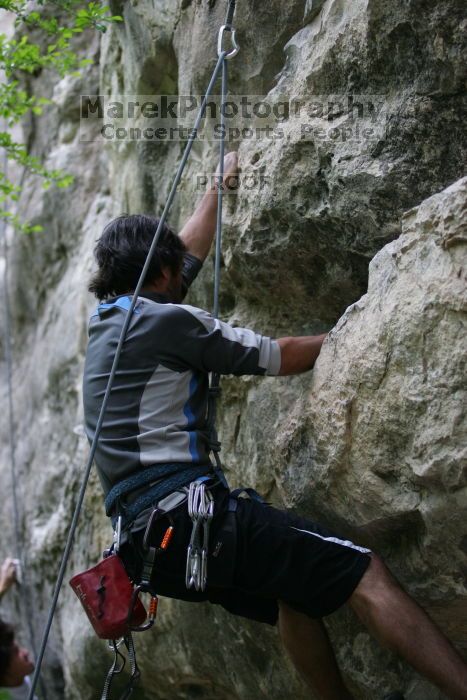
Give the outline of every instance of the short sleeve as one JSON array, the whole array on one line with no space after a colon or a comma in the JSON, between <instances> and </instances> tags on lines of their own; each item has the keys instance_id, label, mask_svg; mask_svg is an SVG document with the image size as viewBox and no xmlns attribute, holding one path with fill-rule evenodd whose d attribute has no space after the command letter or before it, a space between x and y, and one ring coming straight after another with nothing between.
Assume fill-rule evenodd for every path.
<instances>
[{"instance_id":1,"label":"short sleeve","mask_svg":"<svg viewBox=\"0 0 467 700\"><path fill-rule=\"evenodd\" d=\"M188 252L185 252L182 265L182 290L183 298L185 297L190 286L197 276L202 267L203 263L200 259Z\"/></svg>"},{"instance_id":2,"label":"short sleeve","mask_svg":"<svg viewBox=\"0 0 467 700\"><path fill-rule=\"evenodd\" d=\"M277 341L248 329L235 327L220 321L204 310L187 305L166 305L171 307L170 314L171 320L164 335L164 353L169 361L179 366L193 368L203 371L237 375L279 375L281 361L281 351Z\"/></svg>"}]
</instances>

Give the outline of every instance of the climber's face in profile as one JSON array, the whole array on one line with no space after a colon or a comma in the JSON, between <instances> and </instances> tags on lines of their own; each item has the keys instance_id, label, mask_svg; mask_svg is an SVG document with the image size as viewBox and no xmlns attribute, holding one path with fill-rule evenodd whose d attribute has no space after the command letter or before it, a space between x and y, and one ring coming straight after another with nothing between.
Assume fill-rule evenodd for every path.
<instances>
[{"instance_id":1,"label":"climber's face in profile","mask_svg":"<svg viewBox=\"0 0 467 700\"><path fill-rule=\"evenodd\" d=\"M21 686L24 680L25 676L29 675L34 669L34 664L30 658L29 653L25 648L20 646L15 642L13 642L10 659L6 671L2 680L2 684L6 687L14 687Z\"/></svg>"}]
</instances>

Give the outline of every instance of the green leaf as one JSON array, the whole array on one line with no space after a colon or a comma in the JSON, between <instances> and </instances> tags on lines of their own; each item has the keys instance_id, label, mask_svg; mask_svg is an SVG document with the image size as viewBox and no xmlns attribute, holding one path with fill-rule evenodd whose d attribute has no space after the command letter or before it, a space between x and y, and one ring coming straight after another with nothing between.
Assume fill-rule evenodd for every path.
<instances>
[{"instance_id":1,"label":"green leaf","mask_svg":"<svg viewBox=\"0 0 467 700\"><path fill-rule=\"evenodd\" d=\"M73 175L66 175L56 182L57 186L62 189L68 187L74 182L74 178L75 179Z\"/></svg>"},{"instance_id":2,"label":"green leaf","mask_svg":"<svg viewBox=\"0 0 467 700\"><path fill-rule=\"evenodd\" d=\"M78 69L93 64L92 59L78 56L69 42L75 35L90 27L95 31L104 32L111 23L124 21L120 15L110 15L110 6L96 0L85 4L85 0L36 0L33 11L29 12L30 4L25 0L0 0L0 8L14 13L18 35L10 38L0 32L0 68L6 78L0 83L0 116L4 125L0 135L0 147L6 151L7 158L41 179L44 190L53 186L62 189L70 186L74 180L73 175L57 170L48 170L39 158L30 155L26 146L16 141L11 130L26 114L31 113L40 118L43 112L43 106L51 103L50 99L37 96L24 87L25 81L17 76L32 75L25 83L34 89L34 79L39 71L45 69L53 71L60 76L70 75L77 76L82 75ZM0 209L0 218L7 221L19 231L30 233L42 230L41 226L22 221L19 216L8 208L19 199L21 188L12 183L0 170L0 202L4 203L5 209ZM54 16L49 10L50 5L58 6L60 13ZM34 34L25 32L25 27L34 28Z\"/></svg>"}]
</instances>

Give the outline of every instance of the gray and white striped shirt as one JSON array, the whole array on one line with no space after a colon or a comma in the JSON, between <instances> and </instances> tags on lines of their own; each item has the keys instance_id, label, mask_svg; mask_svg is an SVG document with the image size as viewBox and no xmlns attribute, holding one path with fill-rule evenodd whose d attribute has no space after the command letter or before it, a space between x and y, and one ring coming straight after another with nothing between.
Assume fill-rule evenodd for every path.
<instances>
[{"instance_id":1,"label":"gray and white striped shirt","mask_svg":"<svg viewBox=\"0 0 467 700\"><path fill-rule=\"evenodd\" d=\"M106 413L95 457L99 475L106 495L115 484L142 469L160 463L175 462L202 464L209 462L208 432L206 422L209 372L238 375L277 375L281 367L280 347L276 341L247 329L233 327L214 318L204 310L187 305L170 303L160 294L147 294L139 297L129 328ZM92 440L124 318L131 301L129 296L121 296L99 306L89 322L89 338L84 375L84 389L85 427L88 438Z\"/></svg>"}]
</instances>

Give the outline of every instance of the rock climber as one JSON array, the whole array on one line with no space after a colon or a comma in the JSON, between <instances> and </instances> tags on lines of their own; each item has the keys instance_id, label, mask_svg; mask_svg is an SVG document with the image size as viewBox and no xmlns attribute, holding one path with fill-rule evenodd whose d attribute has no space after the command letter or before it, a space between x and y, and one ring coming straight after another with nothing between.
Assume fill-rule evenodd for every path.
<instances>
[{"instance_id":1,"label":"rock climber","mask_svg":"<svg viewBox=\"0 0 467 700\"><path fill-rule=\"evenodd\" d=\"M310 520L250 498L232 498L212 468L207 420L208 374L285 376L312 370L326 335L272 338L216 320L206 311L181 303L209 252L215 231L217 200L215 187L207 191L178 236L165 225L131 320L94 459L106 499L106 513L114 519L123 517L124 538L119 552L132 579L138 583L144 556L143 535L153 504L165 505L175 492L182 496L192 483L202 484L215 504L208 540L207 587L192 585L197 576L187 577L187 548L194 531L185 498L147 532L146 544L160 542L169 519L174 528L172 543L155 562L152 585L159 594L194 602L210 601L237 615L277 626L284 644L301 675L320 698L343 700L353 698L340 674L322 619L347 603L373 635L441 689L448 697L467 700L467 666L425 612L402 590L376 553L342 538ZM98 268L88 287L101 302L90 321L84 376L85 430L92 441L121 327L159 220L145 215L122 215L107 224L94 249ZM228 187L237 173L237 156L231 152L224 160L224 187Z\"/></svg>"}]
</instances>

